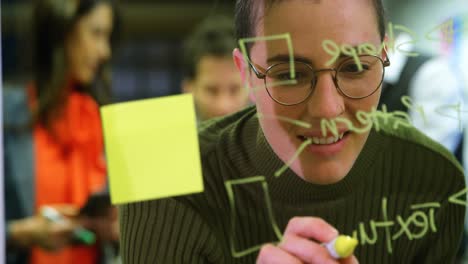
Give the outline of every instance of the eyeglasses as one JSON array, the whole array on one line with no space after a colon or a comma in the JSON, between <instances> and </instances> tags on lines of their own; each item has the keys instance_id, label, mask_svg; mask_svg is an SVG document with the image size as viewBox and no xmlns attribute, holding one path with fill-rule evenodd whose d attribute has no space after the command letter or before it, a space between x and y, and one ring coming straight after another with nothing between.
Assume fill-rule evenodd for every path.
<instances>
[{"instance_id":1,"label":"eyeglasses","mask_svg":"<svg viewBox=\"0 0 468 264\"><path fill-rule=\"evenodd\" d=\"M291 74L292 68L289 62L279 63L269 66L263 74L249 61L250 66L258 78L264 80L265 87L270 97L276 102L282 105L289 106L300 104L308 99L314 91L318 78L317 74L321 72L333 71L332 77L335 85L339 92L346 97L353 99L362 99L370 96L376 92L382 84L385 71L385 67L389 66L390 62L387 55L384 62L380 57L372 55L359 55L357 60L351 57L343 61L335 68L330 68L314 70L311 65L301 62L294 62L294 78L291 78Z\"/></svg>"}]
</instances>

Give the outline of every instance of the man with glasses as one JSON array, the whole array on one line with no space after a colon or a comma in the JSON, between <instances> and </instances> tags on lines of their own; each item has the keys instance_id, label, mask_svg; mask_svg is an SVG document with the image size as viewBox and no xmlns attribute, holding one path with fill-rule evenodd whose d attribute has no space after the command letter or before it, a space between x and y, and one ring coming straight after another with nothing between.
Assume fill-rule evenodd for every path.
<instances>
[{"instance_id":1,"label":"man with glasses","mask_svg":"<svg viewBox=\"0 0 468 264\"><path fill-rule=\"evenodd\" d=\"M378 54L364 53L357 56L341 56L329 65L330 57L321 46L324 40L355 46L367 43L379 47L385 36L385 23L381 0L238 0L236 6L236 25L238 38L259 41L249 42L243 54L238 48L234 52L234 60L255 101L255 106L223 119L203 124L200 134L200 141L205 189L203 193L126 205L121 208L121 227L123 258L126 263L359 263L452 263L462 235L465 208L464 179L461 168L449 152L400 120L376 111L385 67L390 64L384 51ZM342 260L335 260L323 245L335 239L339 233L353 235L361 241L354 255ZM273 36L291 36L282 40ZM292 43L293 53L287 43Z\"/></svg>"}]
</instances>

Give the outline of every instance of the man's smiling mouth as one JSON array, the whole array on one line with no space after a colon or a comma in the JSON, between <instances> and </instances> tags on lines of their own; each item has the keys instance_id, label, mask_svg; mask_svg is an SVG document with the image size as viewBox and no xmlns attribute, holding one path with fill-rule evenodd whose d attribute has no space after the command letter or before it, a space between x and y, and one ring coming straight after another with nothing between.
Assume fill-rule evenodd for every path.
<instances>
[{"instance_id":1,"label":"man's smiling mouth","mask_svg":"<svg viewBox=\"0 0 468 264\"><path fill-rule=\"evenodd\" d=\"M305 135L299 135L297 136L299 140L303 141L303 142L310 139L312 145L329 145L334 144L340 141L351 132L349 131L344 131L335 136L329 136L325 137L321 136Z\"/></svg>"}]
</instances>

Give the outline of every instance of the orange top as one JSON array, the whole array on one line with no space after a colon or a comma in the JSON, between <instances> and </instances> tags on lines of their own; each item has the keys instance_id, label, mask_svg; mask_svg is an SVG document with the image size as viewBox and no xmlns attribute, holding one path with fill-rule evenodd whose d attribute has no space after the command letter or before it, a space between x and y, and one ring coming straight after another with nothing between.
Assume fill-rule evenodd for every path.
<instances>
[{"instance_id":1,"label":"orange top","mask_svg":"<svg viewBox=\"0 0 468 264\"><path fill-rule=\"evenodd\" d=\"M106 168L104 163L102 130L98 106L90 96L76 91L71 91L60 115L53 122L51 126L52 133L39 124L35 126L33 133L35 162L36 202L36 210L45 205L62 204L71 204L79 208L84 204L91 193L101 190L105 186L106 178ZM49 263L60 264L64 263L71 264L76 263L85 264L97 262L97 246L73 246L56 253L50 253L37 248L32 249L31 263L38 264ZM30 86L30 97L33 106L35 101L34 87Z\"/></svg>"}]
</instances>

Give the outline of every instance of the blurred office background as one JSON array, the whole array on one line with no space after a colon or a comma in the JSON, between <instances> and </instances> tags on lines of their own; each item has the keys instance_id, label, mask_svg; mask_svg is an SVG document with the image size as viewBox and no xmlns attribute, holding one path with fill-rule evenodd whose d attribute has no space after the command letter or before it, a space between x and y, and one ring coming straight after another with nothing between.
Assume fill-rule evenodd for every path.
<instances>
[{"instance_id":1,"label":"blurred office background","mask_svg":"<svg viewBox=\"0 0 468 264\"><path fill-rule=\"evenodd\" d=\"M113 92L115 101L123 101L175 94L180 92L180 81L182 77L181 60L182 41L195 25L208 15L219 14L233 15L234 0L119 0L122 20L122 35L121 40L113 55ZM31 4L33 0L2 0L1 5L2 26L3 70L4 82L9 84L24 83L31 79L31 59L30 30Z\"/></svg>"},{"instance_id":2,"label":"blurred office background","mask_svg":"<svg viewBox=\"0 0 468 264\"><path fill-rule=\"evenodd\" d=\"M113 88L115 101L123 101L180 93L180 81L182 77L181 64L181 42L189 31L206 16L220 13L232 15L233 11L234 0L120 0L123 26L122 40L118 48L113 55ZM436 0L384 0L390 22L406 26L418 35L417 48L434 55L444 51L444 47L436 41L429 41L423 37L435 27L450 18L457 17L465 31L465 45L460 46L467 46L468 27L464 21L468 21L468 2L461 0L440 1ZM2 0L1 5L2 27L3 69L4 83L24 83L30 79L31 60L30 35L31 0Z\"/></svg>"},{"instance_id":3,"label":"blurred office background","mask_svg":"<svg viewBox=\"0 0 468 264\"><path fill-rule=\"evenodd\" d=\"M465 40L468 36L468 2L465 0L452 0L448 1L428 0L383 0L388 14L388 19L395 24L398 24L406 26L417 34L419 38L416 48L424 52L434 55L441 52L440 48L441 45L435 41L429 41L424 36L437 26L452 18L457 22L461 24L461 34L464 30ZM436 36L436 32L432 32L431 36Z\"/></svg>"}]
</instances>

